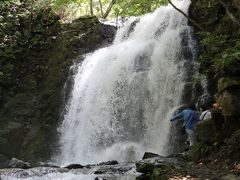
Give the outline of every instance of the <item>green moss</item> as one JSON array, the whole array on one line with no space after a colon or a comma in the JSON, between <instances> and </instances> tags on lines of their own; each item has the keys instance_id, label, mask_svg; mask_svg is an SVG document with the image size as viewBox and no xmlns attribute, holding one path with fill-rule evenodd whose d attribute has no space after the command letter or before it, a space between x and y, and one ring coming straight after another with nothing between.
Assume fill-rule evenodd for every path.
<instances>
[{"instance_id":1,"label":"green moss","mask_svg":"<svg viewBox=\"0 0 240 180\"><path fill-rule=\"evenodd\" d=\"M28 7L28 1L25 5L13 4L6 7L0 6L0 30L0 40L6 36L9 36L9 41L2 43L0 49L0 115L1 119L0 132L1 143L5 145L8 142L6 146L0 146L0 152L4 151L4 155L8 158L14 157L28 160L49 158L57 135L56 129L58 124L61 119L60 114L62 103L62 90L68 76L69 67L77 56L91 51L99 47L103 40L101 28L103 27L95 16L82 17L69 24L60 25L59 21L59 17L55 15L51 9L47 8L40 9L36 7L30 14ZM8 10L14 5L16 15L12 16L6 15L13 12Z\"/></svg>"},{"instance_id":2,"label":"green moss","mask_svg":"<svg viewBox=\"0 0 240 180\"><path fill-rule=\"evenodd\" d=\"M201 64L200 68L200 72L205 74L211 78L212 77L230 75L238 75L240 71L239 65L240 61L240 36L239 25L232 20L226 12L225 8L219 1L209 0L198 1L196 0L192 0L190 8L190 16L200 24L205 30L204 32L200 31L196 35L200 45L199 51L198 58ZM238 20L240 16L232 0L228 1L230 2L225 2L228 9L233 15Z\"/></svg>"}]
</instances>

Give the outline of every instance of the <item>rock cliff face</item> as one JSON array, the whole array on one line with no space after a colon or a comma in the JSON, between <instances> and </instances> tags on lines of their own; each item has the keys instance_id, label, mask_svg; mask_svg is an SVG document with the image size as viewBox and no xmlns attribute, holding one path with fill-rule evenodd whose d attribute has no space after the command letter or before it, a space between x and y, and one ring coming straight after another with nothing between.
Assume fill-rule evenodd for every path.
<instances>
[{"instance_id":1,"label":"rock cliff face","mask_svg":"<svg viewBox=\"0 0 240 180\"><path fill-rule=\"evenodd\" d=\"M217 93L218 97L217 102L221 105L221 110L217 112L212 112L212 119L203 123L199 124L196 130L196 136L197 142L192 150L193 155L196 159L203 158L210 158L212 161L211 157L226 159L233 164L237 161L239 161L239 148L233 148L232 151L230 147L239 146L234 142L230 140L238 137L240 125L240 113L239 109L240 101L240 54L239 55L240 47L240 20L240 2L235 0L204 0L200 1L196 0L192 0L189 13L191 18L195 20L205 31L195 29L195 35L199 44L198 53L198 58L200 62L200 73L201 73L207 76L209 84L209 91L212 96ZM227 154L233 152L233 150L235 159L230 156L223 156L223 153ZM221 154L217 153L221 146L222 151Z\"/></svg>"},{"instance_id":2,"label":"rock cliff face","mask_svg":"<svg viewBox=\"0 0 240 180\"><path fill-rule=\"evenodd\" d=\"M114 27L101 24L96 17L82 17L69 24L60 24L56 15L49 9L37 12L33 17L27 16L16 20L20 22L17 29L19 38L27 40L26 44L16 44L15 48L19 53L12 53L14 60L10 61L10 57L4 56L8 50L3 51L1 59L0 79L0 163L4 164L9 158L14 157L30 161L37 161L49 158L51 151L54 147L54 143L56 139L56 131L57 125L61 119L60 114L63 103L62 92L64 84L68 76L69 68L75 58L92 51L111 42L115 34L115 29ZM13 31L14 25L8 29ZM19 39L18 43L23 42ZM31 25L31 30L28 29Z\"/></svg>"},{"instance_id":3,"label":"rock cliff face","mask_svg":"<svg viewBox=\"0 0 240 180\"><path fill-rule=\"evenodd\" d=\"M222 108L223 114L225 117L230 116L235 118L235 121L239 121L239 114L236 110L240 103L238 90L239 92L240 64L240 56L239 52L240 48L240 24L239 20L240 16L240 5L239 1L233 0L228 1L224 0L212 1L214 0L204 0L202 1L192 0L189 13L191 18L195 20L205 30L200 32L197 28L195 31L199 46L198 58L200 61L200 72L206 75L209 80L209 90L212 95L218 93L219 98L218 100Z\"/></svg>"}]
</instances>

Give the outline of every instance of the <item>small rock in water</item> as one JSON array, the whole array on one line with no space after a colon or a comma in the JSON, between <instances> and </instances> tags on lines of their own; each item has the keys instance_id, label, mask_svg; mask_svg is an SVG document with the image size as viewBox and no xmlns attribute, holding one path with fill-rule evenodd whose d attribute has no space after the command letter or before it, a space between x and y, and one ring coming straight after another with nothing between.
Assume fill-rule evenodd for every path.
<instances>
[{"instance_id":1,"label":"small rock in water","mask_svg":"<svg viewBox=\"0 0 240 180\"><path fill-rule=\"evenodd\" d=\"M95 180L108 180L106 178L98 177L96 177Z\"/></svg>"},{"instance_id":2,"label":"small rock in water","mask_svg":"<svg viewBox=\"0 0 240 180\"><path fill-rule=\"evenodd\" d=\"M143 158L142 157L143 161L145 159L156 157L160 156L159 155L154 153L149 152L145 152Z\"/></svg>"},{"instance_id":3,"label":"small rock in water","mask_svg":"<svg viewBox=\"0 0 240 180\"><path fill-rule=\"evenodd\" d=\"M118 164L118 161L114 160L111 161L103 162L97 165L114 165Z\"/></svg>"},{"instance_id":4,"label":"small rock in water","mask_svg":"<svg viewBox=\"0 0 240 180\"><path fill-rule=\"evenodd\" d=\"M22 161L23 160L19 160L15 158L12 158L9 163L8 166L10 168L15 168L28 169L32 167L30 163Z\"/></svg>"},{"instance_id":5,"label":"small rock in water","mask_svg":"<svg viewBox=\"0 0 240 180\"><path fill-rule=\"evenodd\" d=\"M71 164L66 166L63 168L72 169L79 169L85 167L79 164Z\"/></svg>"}]
</instances>

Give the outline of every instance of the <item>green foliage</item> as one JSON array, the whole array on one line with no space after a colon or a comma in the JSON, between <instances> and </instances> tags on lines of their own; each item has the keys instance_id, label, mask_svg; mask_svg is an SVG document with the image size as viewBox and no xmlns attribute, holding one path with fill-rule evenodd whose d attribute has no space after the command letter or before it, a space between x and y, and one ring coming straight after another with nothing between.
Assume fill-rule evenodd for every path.
<instances>
[{"instance_id":1,"label":"green foliage","mask_svg":"<svg viewBox=\"0 0 240 180\"><path fill-rule=\"evenodd\" d=\"M210 73L217 74L232 73L236 73L234 72L233 72L239 64L240 62L240 31L238 31L238 32L233 35L235 36L233 36L229 34L216 34L212 33L204 32L199 33L201 39L200 44L202 48L202 52L200 58L200 60L204 66L203 73L212 74Z\"/></svg>"},{"instance_id":2,"label":"green foliage","mask_svg":"<svg viewBox=\"0 0 240 180\"><path fill-rule=\"evenodd\" d=\"M142 0L118 0L116 5L114 9L116 15L116 12L119 12L119 15L122 16L135 16L144 14L152 11L159 7L161 5L163 5L167 4L167 0L148 0L150 1Z\"/></svg>"},{"instance_id":3,"label":"green foliage","mask_svg":"<svg viewBox=\"0 0 240 180\"><path fill-rule=\"evenodd\" d=\"M165 5L169 1L165 0L147 0L149 1L143 0L117 0L112 9L109 15L110 17L123 16L135 16L150 12L154 10L160 6L161 5ZM78 16L89 15L90 13L89 0L52 0L53 7L56 12L62 16L62 19L75 18ZM93 7L94 15L101 17L102 13L101 12L101 7L99 2L101 1L103 14L107 9L112 0L93 0Z\"/></svg>"},{"instance_id":4,"label":"green foliage","mask_svg":"<svg viewBox=\"0 0 240 180\"><path fill-rule=\"evenodd\" d=\"M24 69L30 68L33 71L37 72L37 65L33 64L31 61L35 51L41 51L41 47L42 48L49 43L46 39L50 39L52 41L51 37L54 33L60 26L58 21L59 19L53 12L52 10L48 8L44 2L49 1L43 0L39 1L35 4L33 0L24 0L20 1L16 0L5 0L0 3L0 85L2 89L0 93L9 93L9 90L19 89L18 84L19 80L15 77L20 77L24 76ZM4 100L0 99L0 106L3 101ZM29 64L25 68L26 61ZM0 94L0 98L4 96Z\"/></svg>"}]
</instances>

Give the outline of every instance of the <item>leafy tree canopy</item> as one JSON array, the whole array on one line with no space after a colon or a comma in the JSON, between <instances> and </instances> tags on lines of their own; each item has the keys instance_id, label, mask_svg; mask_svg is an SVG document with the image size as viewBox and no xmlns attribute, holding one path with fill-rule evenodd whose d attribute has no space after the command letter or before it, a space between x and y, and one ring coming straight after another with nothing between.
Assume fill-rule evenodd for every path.
<instances>
[{"instance_id":1,"label":"leafy tree canopy","mask_svg":"<svg viewBox=\"0 0 240 180\"><path fill-rule=\"evenodd\" d=\"M52 4L55 11L60 15L62 19L69 18L73 18L84 15L91 15L91 14L104 18L108 17L127 16L134 16L139 15L150 12L154 10L161 5L167 4L167 0L112 0L52 0Z\"/></svg>"}]
</instances>

